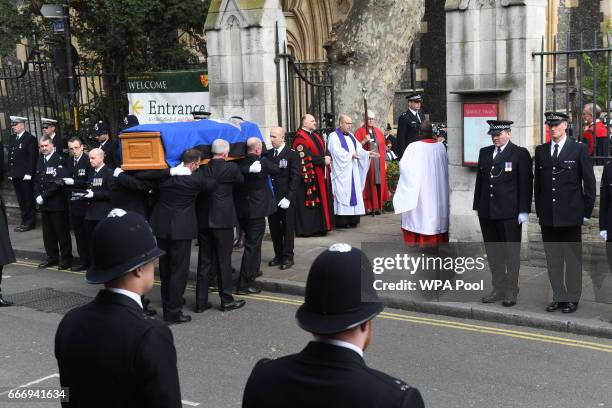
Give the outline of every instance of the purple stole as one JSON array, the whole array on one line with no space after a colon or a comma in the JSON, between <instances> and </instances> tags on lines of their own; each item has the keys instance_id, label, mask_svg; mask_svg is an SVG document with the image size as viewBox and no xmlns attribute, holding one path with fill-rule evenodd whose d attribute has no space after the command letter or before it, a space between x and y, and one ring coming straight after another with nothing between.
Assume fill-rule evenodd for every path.
<instances>
[{"instance_id":1,"label":"purple stole","mask_svg":"<svg viewBox=\"0 0 612 408\"><path fill-rule=\"evenodd\" d=\"M356 192L354 182L354 177L351 166L351 189L350 206L356 206L357 204ZM349 148L344 135L340 128L337 128L335 132L336 133L343 148L345 151L350 152ZM354 144L355 152L357 151L356 141L352 135L348 134Z\"/></svg>"}]
</instances>

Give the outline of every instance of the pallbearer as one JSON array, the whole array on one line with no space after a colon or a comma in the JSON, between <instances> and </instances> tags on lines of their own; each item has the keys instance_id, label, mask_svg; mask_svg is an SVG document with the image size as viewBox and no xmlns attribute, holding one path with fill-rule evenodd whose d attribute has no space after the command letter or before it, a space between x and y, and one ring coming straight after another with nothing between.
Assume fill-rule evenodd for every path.
<instances>
[{"instance_id":1,"label":"pallbearer","mask_svg":"<svg viewBox=\"0 0 612 408\"><path fill-rule=\"evenodd\" d=\"M526 222L531 208L533 180L532 160L528 150L511 142L511 129L512 121L502 120L488 120L490 134L493 145L480 149L473 207L478 215L492 277L492 293L482 298L482 303L492 303L500 300L504 306L510 307L516 304L520 263L520 248L522 224Z\"/></svg>"}]
</instances>

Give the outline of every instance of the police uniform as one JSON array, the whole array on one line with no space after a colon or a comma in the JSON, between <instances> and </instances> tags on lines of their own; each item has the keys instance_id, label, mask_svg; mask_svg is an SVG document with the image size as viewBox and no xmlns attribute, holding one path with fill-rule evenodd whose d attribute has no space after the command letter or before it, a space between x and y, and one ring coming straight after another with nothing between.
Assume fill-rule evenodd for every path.
<instances>
[{"instance_id":1,"label":"police uniform","mask_svg":"<svg viewBox=\"0 0 612 408\"><path fill-rule=\"evenodd\" d=\"M127 290L119 284L119 288L108 286L100 291L93 301L66 314L59 324L55 338L55 356L58 363L61 386L69 388L69 401L61 403L64 408L141 407L157 408L178 408L182 407L176 353L171 331L163 322L144 316L139 294ZM93 265L86 273L88 283L103 284L113 281L154 260L164 253L157 247L149 226L142 216L120 210L113 210L108 218L104 219L96 230L93 239L94 244Z\"/></svg>"},{"instance_id":2,"label":"police uniform","mask_svg":"<svg viewBox=\"0 0 612 408\"><path fill-rule=\"evenodd\" d=\"M1 286L2 280L2 270L5 265L15 262L15 258L9 235L8 226L4 202L0 195L0 307L12 306L12 302L5 300L2 296Z\"/></svg>"},{"instance_id":3,"label":"police uniform","mask_svg":"<svg viewBox=\"0 0 612 408\"><path fill-rule=\"evenodd\" d=\"M93 170L90 164L88 155L85 152L79 158L71 157L66 159L64 168L65 172L65 181L69 204L71 225L75 236L75 240L81 264L72 266L74 271L79 271L87 269L90 264L90 252L89 239L86 232L85 221L85 217L87 209L87 201L82 198L85 190L88 188L88 181Z\"/></svg>"},{"instance_id":4,"label":"police uniform","mask_svg":"<svg viewBox=\"0 0 612 408\"><path fill-rule=\"evenodd\" d=\"M474 196L473 209L477 211L492 277L492 293L481 300L485 303L503 300L503 306L513 306L516 302L520 264L520 246L522 230L522 223L526 221L531 208L533 184L532 159L527 149L514 144L509 140L506 145L497 147L493 145L482 148L479 154ZM501 120L488 120L490 128L488 133L493 137L503 131L509 131L513 122Z\"/></svg>"},{"instance_id":5,"label":"police uniform","mask_svg":"<svg viewBox=\"0 0 612 408\"><path fill-rule=\"evenodd\" d=\"M97 147L103 150L105 154L104 161L105 165L113 170L117 167L121 165L120 154L119 150L120 148L118 141L110 136L110 131L107 124L103 121L99 121L93 126L97 136L105 134L108 134L109 138L103 143L98 143Z\"/></svg>"},{"instance_id":6,"label":"police uniform","mask_svg":"<svg viewBox=\"0 0 612 408\"><path fill-rule=\"evenodd\" d=\"M21 224L15 228L15 232L23 232L34 228L36 221L35 201L33 187L33 178L36 170L36 166L38 155L38 144L36 138L29 131L25 131L19 135L13 134L9 137L8 147L8 170L7 175L12 181L15 190L21 213ZM10 117L12 123L25 123L27 118L15 116Z\"/></svg>"},{"instance_id":7,"label":"police uniform","mask_svg":"<svg viewBox=\"0 0 612 408\"><path fill-rule=\"evenodd\" d=\"M113 181L113 170L104 164L99 170L93 169L90 172L87 184L88 189L94 194L91 198L86 198L87 206L84 221L85 219L86 232L88 237L90 249L90 254L94 254L95 250L92 245L93 230L100 220L104 219L112 208L110 197L110 192Z\"/></svg>"},{"instance_id":8,"label":"police uniform","mask_svg":"<svg viewBox=\"0 0 612 408\"><path fill-rule=\"evenodd\" d=\"M396 149L396 154L400 160L405 150L410 143L418 140L420 126L425 117L419 110L415 114L409 109L401 115L398 120L398 125ZM417 93L406 95L406 100L411 101L422 101L422 96Z\"/></svg>"},{"instance_id":9,"label":"police uniform","mask_svg":"<svg viewBox=\"0 0 612 408\"><path fill-rule=\"evenodd\" d=\"M55 132L52 134L48 135L51 139L56 151L60 155L64 156L64 149L66 149L66 143L62 137ZM41 122L43 130L45 128L52 127L57 131L57 120L48 118L41 117Z\"/></svg>"},{"instance_id":10,"label":"police uniform","mask_svg":"<svg viewBox=\"0 0 612 408\"><path fill-rule=\"evenodd\" d=\"M553 293L553 302L547 306L547 312L559 309L568 314L576 310L581 295L582 283L582 259L581 226L592 214L596 193L596 182L586 145L572 140L565 135L563 140L559 144L552 141L536 147L535 156L535 174L534 187L536 210L541 228L547 262L548 271ZM566 114L554 112L546 112L546 123L552 126L569 121Z\"/></svg>"},{"instance_id":11,"label":"police uniform","mask_svg":"<svg viewBox=\"0 0 612 408\"><path fill-rule=\"evenodd\" d=\"M243 408L281 408L290 407L299 408L322 407L384 407L423 408L424 403L419 391L405 382L368 367L363 360L363 351L355 344L336 340L333 336L366 323L382 311L383 307L372 287L373 275L370 263L361 251L346 244L334 244L316 258L312 265L307 279L305 302L296 312L296 319L302 330L326 336L317 337L299 353L274 360L263 359L256 364L247 382L243 397Z\"/></svg>"},{"instance_id":12,"label":"police uniform","mask_svg":"<svg viewBox=\"0 0 612 408\"><path fill-rule=\"evenodd\" d=\"M41 268L58 265L60 270L72 267L72 242L70 237L68 203L62 178L64 174L64 160L56 151L47 156L40 155L37 165L34 190L37 199L42 199L42 204L39 204L42 219L43 241L47 258L45 262L39 264Z\"/></svg>"}]
</instances>

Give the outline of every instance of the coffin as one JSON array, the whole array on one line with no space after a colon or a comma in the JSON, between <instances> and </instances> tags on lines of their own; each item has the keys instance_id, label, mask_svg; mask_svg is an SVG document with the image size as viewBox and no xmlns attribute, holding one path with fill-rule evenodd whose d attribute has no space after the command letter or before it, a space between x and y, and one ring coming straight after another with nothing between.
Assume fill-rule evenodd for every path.
<instances>
[{"instance_id":1,"label":"coffin","mask_svg":"<svg viewBox=\"0 0 612 408\"><path fill-rule=\"evenodd\" d=\"M122 170L159 170L169 168L165 160L165 153L160 132L135 132L133 133L124 133L120 135L123 161Z\"/></svg>"}]
</instances>

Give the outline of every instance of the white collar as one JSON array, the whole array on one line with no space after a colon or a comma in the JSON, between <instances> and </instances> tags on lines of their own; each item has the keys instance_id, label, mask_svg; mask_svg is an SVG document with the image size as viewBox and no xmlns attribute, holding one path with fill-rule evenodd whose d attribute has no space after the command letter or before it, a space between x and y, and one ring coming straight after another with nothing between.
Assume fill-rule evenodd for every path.
<instances>
[{"instance_id":1,"label":"white collar","mask_svg":"<svg viewBox=\"0 0 612 408\"><path fill-rule=\"evenodd\" d=\"M141 299L141 296L134 292L130 291L124 289L107 287L106 290L110 291L111 292L124 295L130 298L136 302L142 309L143 307Z\"/></svg>"},{"instance_id":2,"label":"white collar","mask_svg":"<svg viewBox=\"0 0 612 408\"><path fill-rule=\"evenodd\" d=\"M559 155L564 145L567 140L567 136L566 134L560 142L558 142L559 147L558 148L558 153ZM554 142L551 137L551 157L554 152L554 150L555 142Z\"/></svg>"},{"instance_id":3,"label":"white collar","mask_svg":"<svg viewBox=\"0 0 612 408\"><path fill-rule=\"evenodd\" d=\"M501 146L499 146L500 150L500 153L504 151L504 150L507 146L509 142L508 141L505 145ZM494 156L496 153L498 148L494 146Z\"/></svg>"},{"instance_id":4,"label":"white collar","mask_svg":"<svg viewBox=\"0 0 612 408\"><path fill-rule=\"evenodd\" d=\"M418 117L418 111L412 110L414 109L409 108L410 111L413 115Z\"/></svg>"},{"instance_id":5,"label":"white collar","mask_svg":"<svg viewBox=\"0 0 612 408\"><path fill-rule=\"evenodd\" d=\"M283 150L285 147L285 143L284 143L279 147L274 149L277 151L277 154L280 154Z\"/></svg>"},{"instance_id":6,"label":"white collar","mask_svg":"<svg viewBox=\"0 0 612 408\"><path fill-rule=\"evenodd\" d=\"M44 157L46 161L48 161L55 151L52 151L49 155L45 155Z\"/></svg>"},{"instance_id":7,"label":"white collar","mask_svg":"<svg viewBox=\"0 0 612 408\"><path fill-rule=\"evenodd\" d=\"M53 140L53 139L56 135L56 133L54 133L48 136Z\"/></svg>"},{"instance_id":8,"label":"white collar","mask_svg":"<svg viewBox=\"0 0 612 408\"><path fill-rule=\"evenodd\" d=\"M98 169L94 169L94 170L97 174L105 165L105 163L102 163L100 167Z\"/></svg>"},{"instance_id":9,"label":"white collar","mask_svg":"<svg viewBox=\"0 0 612 408\"><path fill-rule=\"evenodd\" d=\"M83 155L83 153L81 153L81 155L77 157L75 155L74 160L77 162L79 162Z\"/></svg>"},{"instance_id":10,"label":"white collar","mask_svg":"<svg viewBox=\"0 0 612 408\"><path fill-rule=\"evenodd\" d=\"M307 130L306 128L302 127L302 131L303 130L309 134L313 132L313 130Z\"/></svg>"},{"instance_id":11,"label":"white collar","mask_svg":"<svg viewBox=\"0 0 612 408\"><path fill-rule=\"evenodd\" d=\"M102 143L100 143L100 149L105 144L111 139L108 139Z\"/></svg>"},{"instance_id":12,"label":"white collar","mask_svg":"<svg viewBox=\"0 0 612 408\"><path fill-rule=\"evenodd\" d=\"M22 133L17 134L17 139L21 138L25 132L25 130L21 132Z\"/></svg>"},{"instance_id":13,"label":"white collar","mask_svg":"<svg viewBox=\"0 0 612 408\"><path fill-rule=\"evenodd\" d=\"M357 346L351 343L340 340L334 339L323 338L318 336L314 336L316 342L318 342L332 345L345 348L352 350L358 354L363 358L363 350Z\"/></svg>"}]
</instances>

